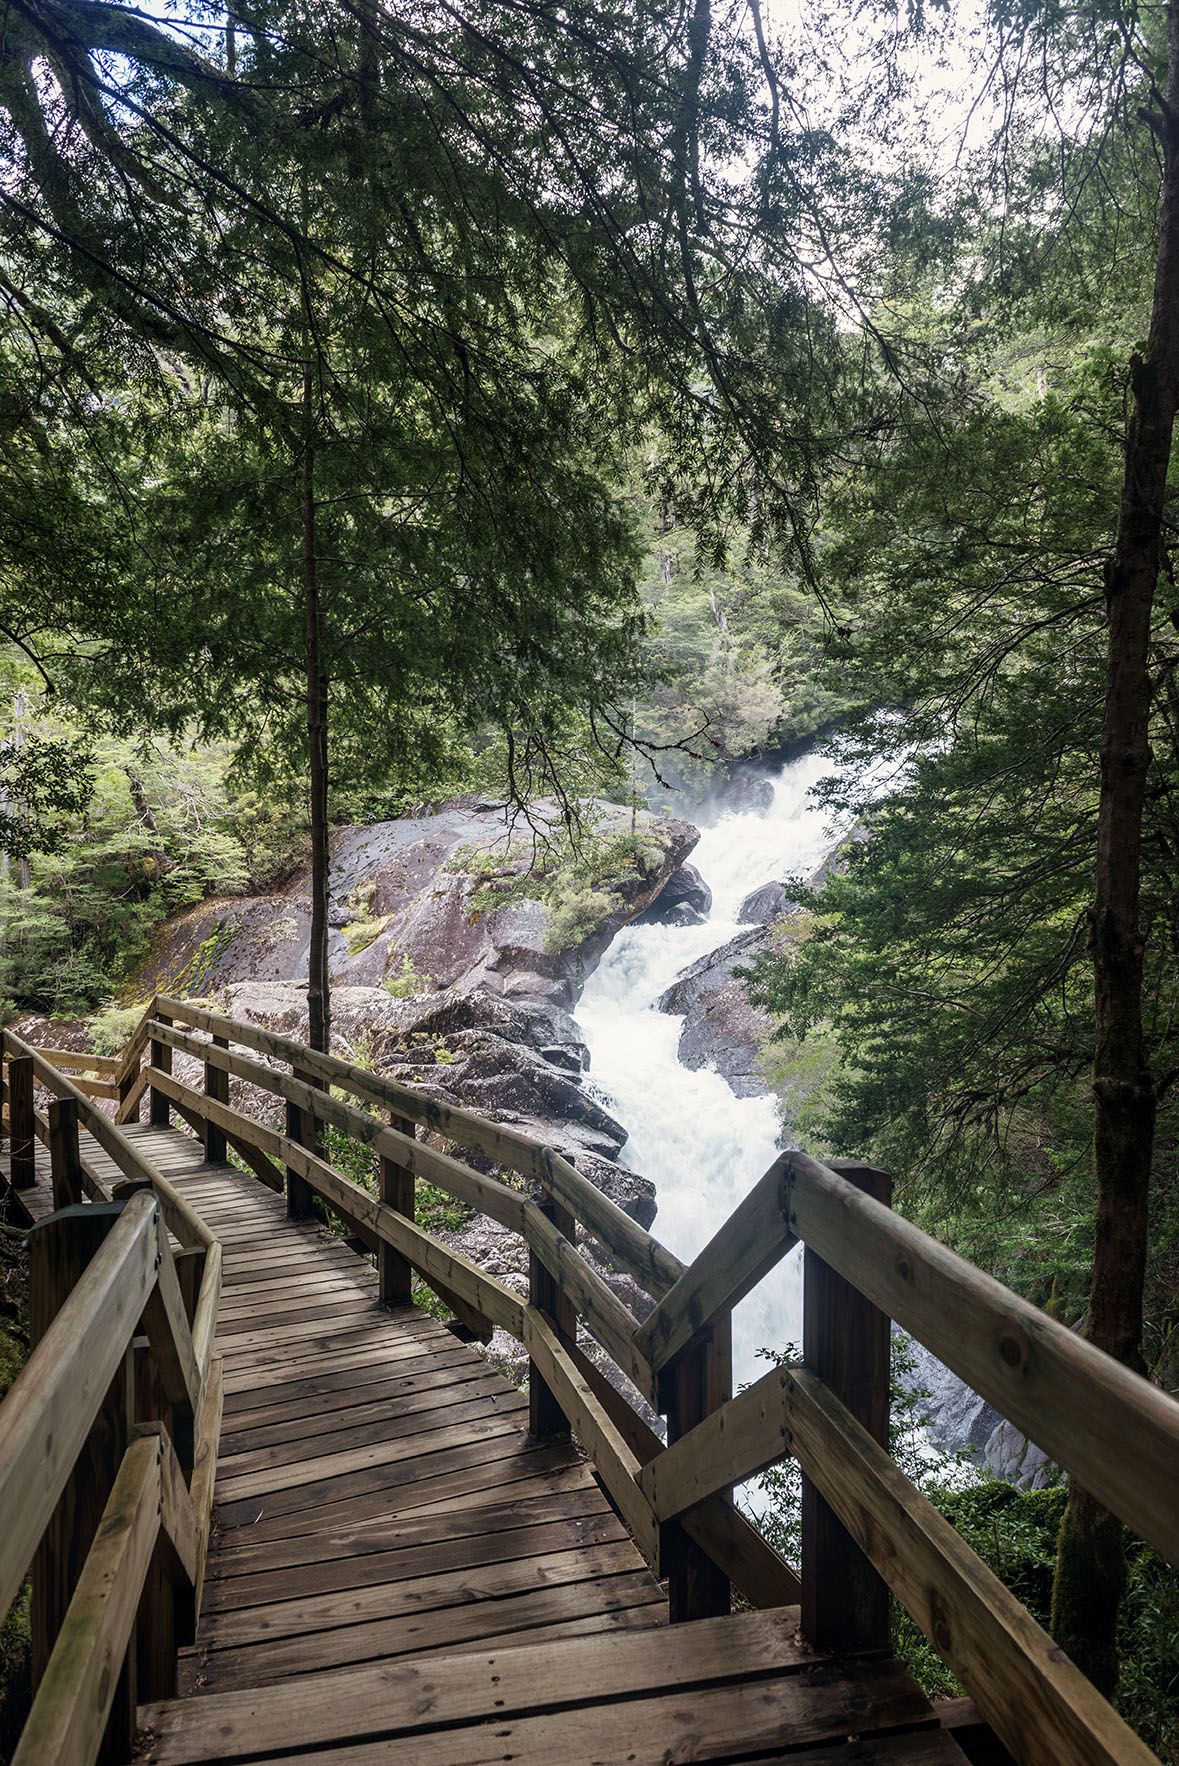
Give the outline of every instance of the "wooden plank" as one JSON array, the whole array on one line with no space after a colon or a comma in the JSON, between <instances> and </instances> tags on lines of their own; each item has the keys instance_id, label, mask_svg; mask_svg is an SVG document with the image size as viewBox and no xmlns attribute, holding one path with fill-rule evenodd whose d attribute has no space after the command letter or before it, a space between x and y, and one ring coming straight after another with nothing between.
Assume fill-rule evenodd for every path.
<instances>
[{"instance_id":1,"label":"wooden plank","mask_svg":"<svg viewBox=\"0 0 1179 1766\"><path fill-rule=\"evenodd\" d=\"M331 1480L422 1459L519 1431L519 1421L509 1413L485 1417L425 1434L390 1439L380 1434L365 1444L308 1456L298 1462L220 1478L220 1504L232 1515L235 1506L254 1497L265 1496L267 1514L277 1514L306 1504L305 1488L318 1489Z\"/></svg>"},{"instance_id":2,"label":"wooden plank","mask_svg":"<svg viewBox=\"0 0 1179 1766\"><path fill-rule=\"evenodd\" d=\"M787 1414L795 1454L841 1521L972 1696L1000 1738L1026 1766L1056 1766L1065 1761L1091 1766L1148 1766L1155 1758L960 1536L903 1475L884 1451L817 1378L798 1368L789 1376Z\"/></svg>"},{"instance_id":3,"label":"wooden plank","mask_svg":"<svg viewBox=\"0 0 1179 1766\"><path fill-rule=\"evenodd\" d=\"M204 1071L204 1085L206 1094L224 1105L229 1104L229 1076L226 1071L206 1060ZM210 1163L221 1163L225 1161L227 1144L224 1131L217 1126L206 1121L205 1130L205 1160ZM223 1048L228 1047L224 1039L213 1039Z\"/></svg>"},{"instance_id":4,"label":"wooden plank","mask_svg":"<svg viewBox=\"0 0 1179 1766\"><path fill-rule=\"evenodd\" d=\"M522 1234L531 1251L543 1262L553 1279L557 1295L569 1298L589 1330L641 1392L653 1402L656 1398L656 1380L650 1365L634 1345L638 1322L603 1280L586 1264L569 1238L537 1203L529 1201L522 1211ZM564 1217L573 1231L573 1217L566 1208Z\"/></svg>"},{"instance_id":5,"label":"wooden plank","mask_svg":"<svg viewBox=\"0 0 1179 1766\"><path fill-rule=\"evenodd\" d=\"M102 1401L121 1363L155 1280L157 1203L145 1193L128 1201L98 1253L22 1369L4 1401L4 1427L0 1434L0 1509L6 1521L0 1532L0 1611L8 1610Z\"/></svg>"},{"instance_id":6,"label":"wooden plank","mask_svg":"<svg viewBox=\"0 0 1179 1766\"><path fill-rule=\"evenodd\" d=\"M662 1607L661 1591L648 1572L629 1570L620 1574L533 1588L527 1592L405 1614L270 1643L257 1640L237 1648L203 1653L202 1671L209 1687L259 1686L320 1669L374 1661L390 1662L397 1657L431 1651L450 1653L491 1640L512 1639L511 1648L529 1630L640 1606L650 1609Z\"/></svg>"},{"instance_id":7,"label":"wooden plank","mask_svg":"<svg viewBox=\"0 0 1179 1766\"><path fill-rule=\"evenodd\" d=\"M160 1423L136 1426L135 1435L150 1437L156 1441L160 1466L159 1515L161 1531L175 1560L175 1568L190 1587L196 1582L198 1547L197 1519L181 1466L167 1433Z\"/></svg>"},{"instance_id":8,"label":"wooden plank","mask_svg":"<svg viewBox=\"0 0 1179 1766\"><path fill-rule=\"evenodd\" d=\"M135 1398L133 1359L129 1337L115 1375L90 1419L85 1438L33 1558L30 1601L31 1675L34 1690L40 1685L97 1534L129 1440ZM73 1206L40 1222L29 1238L29 1315L31 1343L37 1347L65 1308L91 1262L101 1255L108 1237L120 1221L120 1206ZM112 1721L116 1734L125 1734L133 1719L137 1692L129 1665L112 1691L115 1711Z\"/></svg>"},{"instance_id":9,"label":"wooden plank","mask_svg":"<svg viewBox=\"0 0 1179 1766\"><path fill-rule=\"evenodd\" d=\"M231 1454L223 1452L219 1461L219 1475L226 1481L251 1472L297 1464L312 1454L340 1453L353 1446L361 1446L376 1438L388 1441L408 1438L423 1439L439 1428L453 1428L474 1418L520 1413L528 1406L525 1396L504 1384L482 1383L473 1390L464 1385L425 1395L425 1399L407 1412L400 1408L393 1414L386 1403L330 1414L335 1426Z\"/></svg>"},{"instance_id":10,"label":"wooden plank","mask_svg":"<svg viewBox=\"0 0 1179 1766\"><path fill-rule=\"evenodd\" d=\"M416 1185L413 1171L387 1154L378 1157L378 1191L380 1200L412 1221L416 1221L415 1200ZM378 1276L381 1302L392 1306L411 1303L412 1298L412 1267L402 1253L383 1241L378 1248ZM396 1114L390 1124L409 1138L414 1134L413 1122Z\"/></svg>"},{"instance_id":11,"label":"wooden plank","mask_svg":"<svg viewBox=\"0 0 1179 1766\"><path fill-rule=\"evenodd\" d=\"M727 1499L717 1495L686 1511L679 1519L685 1531L719 1567L744 1599L755 1608L791 1607L796 1613L802 1587L797 1572L768 1544L747 1517Z\"/></svg>"},{"instance_id":12,"label":"wooden plank","mask_svg":"<svg viewBox=\"0 0 1179 1766\"><path fill-rule=\"evenodd\" d=\"M33 1051L55 1066L68 1071L90 1072L100 1074L117 1075L122 1064L122 1056L105 1056L86 1051L64 1049L48 1045L30 1044Z\"/></svg>"},{"instance_id":13,"label":"wooden plank","mask_svg":"<svg viewBox=\"0 0 1179 1766\"><path fill-rule=\"evenodd\" d=\"M352 1343L333 1352L322 1352L313 1344L314 1355L310 1358L317 1367L320 1378L361 1369L368 1369L375 1379L399 1371L416 1371L433 1364L439 1352L435 1338L409 1339L397 1350L388 1349L376 1356L367 1331L359 1348ZM226 1373L226 1404L232 1415L254 1403L268 1402L285 1403L288 1386L303 1389L307 1377L301 1369L281 1364L245 1370L240 1375L235 1367Z\"/></svg>"},{"instance_id":14,"label":"wooden plank","mask_svg":"<svg viewBox=\"0 0 1179 1766\"><path fill-rule=\"evenodd\" d=\"M36 1143L34 1101L34 1058L31 1054L19 1052L22 1045L5 1030L3 1037L4 1047L15 1046L18 1052L10 1056L7 1063L7 1093L10 1141L9 1176L12 1188L19 1191L31 1189L36 1181Z\"/></svg>"},{"instance_id":15,"label":"wooden plank","mask_svg":"<svg viewBox=\"0 0 1179 1766\"><path fill-rule=\"evenodd\" d=\"M221 1244L214 1241L207 1250L192 1328L192 1350L196 1365L203 1379L209 1364L216 1331L222 1279L223 1257Z\"/></svg>"},{"instance_id":16,"label":"wooden plank","mask_svg":"<svg viewBox=\"0 0 1179 1766\"><path fill-rule=\"evenodd\" d=\"M207 1370L202 1389L201 1404L196 1417L194 1464L190 1492L196 1528L196 1558L193 1578L195 1613L199 1618L205 1582L205 1576L213 1519L213 1507L222 1406L222 1364L220 1358L213 1358Z\"/></svg>"},{"instance_id":17,"label":"wooden plank","mask_svg":"<svg viewBox=\"0 0 1179 1766\"><path fill-rule=\"evenodd\" d=\"M402 1251L429 1282L434 1278L488 1320L519 1337L522 1326L522 1302L506 1286L486 1276L462 1256L393 1211L356 1184L338 1174L329 1165L290 1138L232 1112L153 1069L153 1082L168 1099L200 1099L211 1121L233 1118L231 1125L269 1155L280 1159L350 1222L365 1227L387 1243Z\"/></svg>"},{"instance_id":18,"label":"wooden plank","mask_svg":"<svg viewBox=\"0 0 1179 1766\"><path fill-rule=\"evenodd\" d=\"M184 1247L211 1243L212 1235L174 1187L137 1150L131 1138L125 1135L62 1074L30 1050L13 1032L6 1030L0 1033L3 1048L31 1059L34 1076L56 1096L73 1098L77 1106L79 1120L125 1178L151 1181L159 1198L169 1229Z\"/></svg>"},{"instance_id":19,"label":"wooden plank","mask_svg":"<svg viewBox=\"0 0 1179 1766\"><path fill-rule=\"evenodd\" d=\"M167 1397L172 1404L186 1407L190 1421L200 1403L201 1371L195 1354L192 1335L162 1215L158 1215L157 1233L158 1251L157 1281L144 1309L142 1324L151 1344L153 1359Z\"/></svg>"},{"instance_id":20,"label":"wooden plank","mask_svg":"<svg viewBox=\"0 0 1179 1766\"><path fill-rule=\"evenodd\" d=\"M648 1564L658 1565L658 1530L654 1514L638 1480L640 1464L579 1371L563 1349L552 1325L531 1306L524 1314L524 1341L533 1362L537 1365L574 1430L590 1454L597 1471L632 1533Z\"/></svg>"},{"instance_id":21,"label":"wooden plank","mask_svg":"<svg viewBox=\"0 0 1179 1766\"><path fill-rule=\"evenodd\" d=\"M517 1527L434 1539L428 1547L396 1547L244 1575L210 1584L205 1613L221 1617L206 1623L203 1638L221 1648L259 1633L271 1637L327 1627L343 1611L385 1613L390 1590L403 1581L421 1588L444 1574L473 1575L500 1563L510 1565L512 1576L547 1575L565 1552L628 1542L626 1533L615 1515L609 1509L591 1515ZM531 1559L539 1560L536 1573L528 1570ZM447 1592L440 1604L453 1604ZM352 1606L342 1597L356 1595Z\"/></svg>"},{"instance_id":22,"label":"wooden plank","mask_svg":"<svg viewBox=\"0 0 1179 1766\"><path fill-rule=\"evenodd\" d=\"M605 1542L568 1546L537 1555L500 1561L492 1554L488 1561L435 1572L420 1564L418 1574L374 1586L354 1586L237 1610L206 1613L202 1628L202 1645L210 1655L257 1641L259 1649L304 1637L312 1644L336 1630L361 1628L399 1616L415 1617L430 1610L443 1611L622 1573L633 1573L637 1562L632 1544L624 1535ZM346 1654L357 1640L341 1639Z\"/></svg>"},{"instance_id":23,"label":"wooden plank","mask_svg":"<svg viewBox=\"0 0 1179 1766\"><path fill-rule=\"evenodd\" d=\"M731 1327L727 1314L715 1315L703 1337L697 1339L660 1377L662 1407L666 1416L669 1446L686 1435L709 1415L719 1411L732 1395ZM668 1584L669 1617L672 1625L727 1614L731 1605L731 1586L725 1572L673 1519L662 1524L659 1537L660 1569Z\"/></svg>"},{"instance_id":24,"label":"wooden plank","mask_svg":"<svg viewBox=\"0 0 1179 1766\"><path fill-rule=\"evenodd\" d=\"M553 1323L558 1340L567 1351L571 1345L576 1345L577 1317L572 1301L561 1293L557 1280L546 1262L531 1247L529 1258L529 1305L550 1318ZM536 1364L530 1361L528 1377L529 1433L538 1440L567 1437L569 1431L569 1422ZM539 1211L560 1235L576 1234L576 1223L570 1212L549 1197L538 1202Z\"/></svg>"},{"instance_id":25,"label":"wooden plank","mask_svg":"<svg viewBox=\"0 0 1179 1766\"><path fill-rule=\"evenodd\" d=\"M863 1738L859 1737L782 1754L759 1754L756 1761L733 1762L731 1766L966 1766L968 1758L950 1737L939 1731L919 1731Z\"/></svg>"},{"instance_id":26,"label":"wooden plank","mask_svg":"<svg viewBox=\"0 0 1179 1766\"><path fill-rule=\"evenodd\" d=\"M412 1222L413 1179L420 1174L470 1206L522 1234L556 1280L559 1290L570 1295L591 1331L648 1397L655 1398L652 1372L632 1344L637 1322L610 1288L580 1257L569 1233L560 1231L537 1204L415 1139L411 1123L386 1128L377 1119L319 1089L246 1058L218 1049L182 1032L154 1023L150 1029L169 1045L206 1058L207 1070L214 1065L286 1099L288 1106L288 1136L307 1146L306 1132L291 1133L291 1126L308 1114L342 1129L361 1144L371 1146L380 1159L381 1199ZM403 1277L385 1298L402 1301L409 1296ZM405 1256L386 1238L380 1243L404 1264ZM460 1304L467 1298L458 1290Z\"/></svg>"},{"instance_id":27,"label":"wooden plank","mask_svg":"<svg viewBox=\"0 0 1179 1766\"><path fill-rule=\"evenodd\" d=\"M220 1545L216 1557L216 1580L210 1583L210 1599L216 1587L218 1605L236 1605L238 1580L266 1572L345 1559L390 1549L431 1548L440 1542L458 1541L467 1536L479 1538L502 1531L611 1512L606 1498L593 1481L581 1489L555 1488L499 1502L487 1494L481 1502L456 1510L428 1511L415 1516L375 1517L366 1522L343 1526L326 1532L255 1544L246 1537Z\"/></svg>"},{"instance_id":28,"label":"wooden plank","mask_svg":"<svg viewBox=\"0 0 1179 1766\"><path fill-rule=\"evenodd\" d=\"M783 1664L802 1659L787 1618L774 1614L743 1614L725 1622L705 1621L690 1633L656 1627L638 1639L624 1633L514 1649L489 1656L472 1655L308 1675L281 1686L144 1707L143 1720L150 1733L148 1757L162 1766L180 1766L300 1746L315 1748L344 1737L355 1742L424 1733L449 1725L476 1722L494 1710L498 1719L546 1706L553 1711L642 1693L782 1672Z\"/></svg>"},{"instance_id":29,"label":"wooden plank","mask_svg":"<svg viewBox=\"0 0 1179 1766\"><path fill-rule=\"evenodd\" d=\"M102 1521L14 1755L13 1766L90 1766L98 1751L111 1708L159 1528L160 1478L160 1438L137 1439L128 1449L102 1517ZM129 1732L120 1739L128 1750L133 1737Z\"/></svg>"},{"instance_id":30,"label":"wooden plank","mask_svg":"<svg viewBox=\"0 0 1179 1766\"><path fill-rule=\"evenodd\" d=\"M788 1225L887 1315L896 1320L1172 1563L1179 1563L1179 1504L1174 1501L1174 1468L1179 1462L1179 1403L989 1277L829 1169L799 1153L788 1154Z\"/></svg>"},{"instance_id":31,"label":"wooden plank","mask_svg":"<svg viewBox=\"0 0 1179 1766\"><path fill-rule=\"evenodd\" d=\"M376 1515L385 1516L468 1497L474 1491L502 1488L524 1469L540 1471L560 1462L542 1456L558 1454L562 1449L532 1442L522 1434L494 1437L442 1452L428 1453L394 1467L379 1467L303 1489L304 1506L276 1512L268 1497L245 1501L230 1510L220 1506L217 1518L221 1529L247 1528L254 1542L314 1531L322 1531ZM530 1462L526 1469L519 1462L526 1459Z\"/></svg>"},{"instance_id":32,"label":"wooden plank","mask_svg":"<svg viewBox=\"0 0 1179 1766\"><path fill-rule=\"evenodd\" d=\"M515 1766L551 1766L555 1757L576 1766L628 1760L640 1762L731 1760L743 1750L761 1754L788 1738L795 1746L900 1729L909 1731L930 1720L928 1703L899 1663L866 1661L844 1676L827 1669L769 1674L716 1684L687 1685L596 1702L577 1723L570 1710L526 1712L414 1734L413 1766L498 1766L507 1759ZM388 1737L351 1744L345 1741L322 1747L315 1756L318 1766L384 1766L389 1757ZM618 1640L639 1662L652 1637L668 1635L658 1632ZM290 1766L295 1754L271 1755L274 1765ZM505 1654L500 1654L494 1672L505 1672Z\"/></svg>"},{"instance_id":33,"label":"wooden plank","mask_svg":"<svg viewBox=\"0 0 1179 1766\"><path fill-rule=\"evenodd\" d=\"M152 1126L166 1128L170 1121L168 1095L153 1083L149 1095L149 1120ZM149 1065L153 1071L167 1073L171 1071L172 1053L167 1044L153 1036L150 1041ZM167 1018L157 1010L156 1017L163 1025L168 1023Z\"/></svg>"},{"instance_id":34,"label":"wooden plank","mask_svg":"<svg viewBox=\"0 0 1179 1766\"><path fill-rule=\"evenodd\" d=\"M780 1156L755 1185L637 1331L634 1346L656 1371L671 1364L718 1311L730 1311L798 1242L786 1220L786 1179L789 1155Z\"/></svg>"},{"instance_id":35,"label":"wooden plank","mask_svg":"<svg viewBox=\"0 0 1179 1766\"><path fill-rule=\"evenodd\" d=\"M460 1144L475 1147L500 1163L536 1180L569 1206L581 1222L615 1258L649 1293L664 1294L684 1271L682 1263L559 1155L519 1131L425 1096L402 1084L352 1066L336 1057L315 1053L290 1039L198 1007L193 1003L161 997L158 1004L170 1017L251 1048L285 1063L296 1062L313 1075L382 1109L426 1123Z\"/></svg>"},{"instance_id":36,"label":"wooden plank","mask_svg":"<svg viewBox=\"0 0 1179 1766\"><path fill-rule=\"evenodd\" d=\"M411 1120L399 1117L387 1126L375 1117L297 1075L287 1075L261 1063L219 1049L192 1036L154 1026L169 1045L195 1055L261 1089L268 1090L311 1117L339 1128L360 1144L372 1147L376 1155L393 1162L412 1176L425 1176L460 1200L517 1231L521 1230L526 1198L508 1186L476 1172L459 1161L416 1139ZM299 1144L310 1145L305 1137Z\"/></svg>"},{"instance_id":37,"label":"wooden plank","mask_svg":"<svg viewBox=\"0 0 1179 1766\"><path fill-rule=\"evenodd\" d=\"M291 1383L278 1403L249 1404L250 1393L239 1394L238 1406L227 1415L223 1441L227 1449L235 1443L265 1436L274 1428L298 1429L320 1417L328 1421L337 1409L371 1399L384 1403L410 1401L419 1391L450 1390L456 1382L492 1376L489 1366L451 1338L448 1350L423 1346L423 1354L398 1374L380 1363L365 1362L356 1368L340 1370L333 1378L317 1375Z\"/></svg>"},{"instance_id":38,"label":"wooden plank","mask_svg":"<svg viewBox=\"0 0 1179 1766\"><path fill-rule=\"evenodd\" d=\"M891 1359L890 1319L826 1263L809 1244L804 1251L803 1321L803 1362L881 1447L888 1448ZM801 1500L801 1614L804 1633L816 1648L844 1653L888 1648L890 1632L890 1589L804 1473ZM882 1171L864 1166L844 1169L844 1179L887 1209L891 1200L891 1178Z\"/></svg>"}]
</instances>

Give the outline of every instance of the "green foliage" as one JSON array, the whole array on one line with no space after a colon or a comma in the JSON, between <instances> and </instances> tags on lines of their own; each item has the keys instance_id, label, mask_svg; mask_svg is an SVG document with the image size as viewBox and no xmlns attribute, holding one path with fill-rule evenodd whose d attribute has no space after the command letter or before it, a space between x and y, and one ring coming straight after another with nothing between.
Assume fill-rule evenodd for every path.
<instances>
[{"instance_id":1,"label":"green foliage","mask_svg":"<svg viewBox=\"0 0 1179 1766\"><path fill-rule=\"evenodd\" d=\"M397 999L411 998L431 990L432 985L430 978L420 973L408 953L402 953L396 969L387 974L383 982L384 990Z\"/></svg>"},{"instance_id":2,"label":"green foliage","mask_svg":"<svg viewBox=\"0 0 1179 1766\"><path fill-rule=\"evenodd\" d=\"M575 948L597 933L624 904L623 887L637 875L645 880L654 874L664 861L667 846L658 828L612 831L599 827L600 816L588 808L575 820L553 819L542 825L531 843L516 839L493 849L457 848L448 862L448 869L465 871L479 881L469 900L472 910L483 915L522 899L538 899L549 911L545 944L555 953Z\"/></svg>"},{"instance_id":3,"label":"green foliage","mask_svg":"<svg viewBox=\"0 0 1179 1766\"><path fill-rule=\"evenodd\" d=\"M257 833L262 821L273 837L288 824L259 817L256 800L236 798L229 749L100 738L94 740L82 785L58 815L50 839L29 853L22 871L10 865L0 876L0 988L16 1008L79 1016L108 998L146 953L153 933L168 915L192 906L213 894L233 894L250 886L253 865L274 866L274 855ZM175 984L182 991L199 991L211 965L234 934L234 928L218 924ZM42 712L30 722L30 741L58 742L72 755L81 751L84 739L62 714Z\"/></svg>"},{"instance_id":4,"label":"green foliage","mask_svg":"<svg viewBox=\"0 0 1179 1766\"><path fill-rule=\"evenodd\" d=\"M134 1005L106 1007L89 1018L86 1027L91 1047L94 1052L101 1055L115 1055L121 1053L143 1016L144 1003Z\"/></svg>"}]
</instances>

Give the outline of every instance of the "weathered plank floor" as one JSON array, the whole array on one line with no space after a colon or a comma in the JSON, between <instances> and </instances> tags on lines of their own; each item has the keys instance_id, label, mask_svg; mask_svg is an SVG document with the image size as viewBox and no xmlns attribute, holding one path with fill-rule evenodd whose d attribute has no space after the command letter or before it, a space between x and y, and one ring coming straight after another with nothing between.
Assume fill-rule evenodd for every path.
<instances>
[{"instance_id":1,"label":"weathered plank floor","mask_svg":"<svg viewBox=\"0 0 1179 1766\"><path fill-rule=\"evenodd\" d=\"M142 1125L127 1131L222 1239L225 1269L216 1348L223 1358L225 1400L217 1479L217 1521L197 1642L180 1660L180 1698L141 1708L142 1759L164 1762L310 1759L356 1766L398 1758L419 1766L511 1761L518 1766L779 1759L833 1766L944 1766L965 1759L905 1670L893 1661L821 1661L798 1642L796 1608L667 1627L664 1597L575 1445L535 1443L527 1434L527 1402L483 1356L416 1308L381 1309L372 1268L316 1224L288 1221L282 1199L236 1169L206 1165L192 1136ZM23 1198L34 1218L53 1206L39 1152L38 1185ZM82 1153L105 1178L104 1156L90 1143Z\"/></svg>"}]
</instances>

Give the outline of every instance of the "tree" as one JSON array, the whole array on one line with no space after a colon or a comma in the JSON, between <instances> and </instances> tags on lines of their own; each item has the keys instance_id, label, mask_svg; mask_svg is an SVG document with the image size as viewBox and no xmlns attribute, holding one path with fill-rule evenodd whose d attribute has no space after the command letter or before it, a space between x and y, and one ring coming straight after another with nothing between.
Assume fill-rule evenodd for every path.
<instances>
[{"instance_id":1,"label":"tree","mask_svg":"<svg viewBox=\"0 0 1179 1766\"><path fill-rule=\"evenodd\" d=\"M322 532L329 453L363 456L362 479L387 531L399 516L368 470L376 459L409 499L433 495L425 467L450 477L467 503L458 523L476 561L468 579L487 592L521 568L557 598L509 595L485 635L512 643L494 692L483 690L487 661L454 626L435 654L448 687L463 656L462 696L509 727L513 783L531 773L551 786L569 699L616 745L626 727L606 688L626 695L617 580L573 619L555 566L568 561L606 583L629 548L603 479L602 432L624 441L657 419L677 460L708 467L694 514L715 537L753 502L757 537L793 551L805 576L817 438L808 388L825 373L819 342L832 329L807 292L809 253L798 224L814 207L823 148L799 120L793 162L765 37L747 41L736 8L723 24L704 8L583 9L572 19L541 6L452 9L423 23L411 9L259 7L230 36L199 9L162 27L123 6L60 7L34 0L15 23L0 82L9 169L0 202L17 303L34 267L50 266L57 293L80 317L68 347L79 358L99 316L136 347L154 405L230 410L261 454L278 446L299 476L305 726L314 831L311 1039L326 1039L327 706ZM257 643L214 657L185 606L156 596L151 624L176 677L160 698L216 722L224 697L217 668L249 674ZM593 400L605 422L589 449L576 437L564 505L540 452L578 427L561 401ZM134 635L143 602L133 593L98 625L84 593L74 597L78 630ZM431 567L408 521L400 537L404 571ZM385 606L379 589L366 612L354 605L344 631L369 631ZM499 508L512 506L552 548L544 561L527 529L505 530ZM764 155L755 180L733 180L734 155ZM592 519L599 531L577 548L567 523ZM514 473L530 487L529 508L506 486ZM201 706L181 677L189 672L209 690ZM362 360L381 392L370 398L357 377ZM132 448L157 476L155 443ZM527 438L516 420L527 406L535 432ZM597 490L584 473L596 448ZM97 697L121 694L101 677Z\"/></svg>"},{"instance_id":2,"label":"tree","mask_svg":"<svg viewBox=\"0 0 1179 1766\"><path fill-rule=\"evenodd\" d=\"M1006 103L986 166L967 194L975 223L949 275L924 274L929 298L888 303L891 322L934 345L929 374L898 398L897 425L847 492L835 562L844 585L847 644L894 717L866 721L909 771L908 787L865 809L878 836L823 898L816 939L761 974L762 995L792 1012L799 1027L832 1010L851 1062L836 1125L922 1148L927 1169L951 1147L966 1196L988 1162L1031 1194L1067 1179L1078 1076L1088 1067L1095 1236L1085 1295L1085 1330L1104 1350L1141 1369L1143 1304L1156 1106L1174 1085L1174 644L1157 617L1179 344L1173 8L1165 44L1141 33L1130 11L1071 16L1006 6L992 14ZM1061 1531L1054 1623L1057 1638L1105 1691L1116 1682L1115 1620L1122 1575L1121 1527L1075 1487ZM1146 321L1151 280L1155 296L1145 348L1132 347ZM1132 407L1120 447L1121 403Z\"/></svg>"}]
</instances>

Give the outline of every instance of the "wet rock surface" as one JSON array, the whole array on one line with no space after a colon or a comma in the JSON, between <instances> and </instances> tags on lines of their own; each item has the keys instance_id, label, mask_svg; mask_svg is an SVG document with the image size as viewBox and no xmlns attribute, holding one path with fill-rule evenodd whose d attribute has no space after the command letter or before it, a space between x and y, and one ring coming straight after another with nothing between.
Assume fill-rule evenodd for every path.
<instances>
[{"instance_id":1,"label":"wet rock surface","mask_svg":"<svg viewBox=\"0 0 1179 1766\"><path fill-rule=\"evenodd\" d=\"M697 869L689 863L683 865L670 877L658 896L642 914L638 916L635 923L677 926L692 926L705 922L712 905L712 892Z\"/></svg>"},{"instance_id":2,"label":"wet rock surface","mask_svg":"<svg viewBox=\"0 0 1179 1766\"><path fill-rule=\"evenodd\" d=\"M1053 1462L1018 1429L919 1342L904 1337L913 1364L905 1382L909 1390L924 1394L919 1406L931 1442L945 1454L969 1453L978 1469L1026 1490L1044 1488L1060 1481L1060 1472Z\"/></svg>"},{"instance_id":3,"label":"wet rock surface","mask_svg":"<svg viewBox=\"0 0 1179 1766\"><path fill-rule=\"evenodd\" d=\"M766 925L793 906L782 883L771 882L750 893L743 900L738 911L737 918L739 924L762 926Z\"/></svg>"},{"instance_id":4,"label":"wet rock surface","mask_svg":"<svg viewBox=\"0 0 1179 1766\"><path fill-rule=\"evenodd\" d=\"M680 1060L695 1071L709 1066L721 1074L740 1098L761 1095L767 1088L759 1070L759 1055L772 1029L768 1017L750 1002L744 981L733 972L749 963L766 944L764 928L754 927L697 961L656 1002L661 1011L685 1015L679 1046Z\"/></svg>"},{"instance_id":5,"label":"wet rock surface","mask_svg":"<svg viewBox=\"0 0 1179 1766\"><path fill-rule=\"evenodd\" d=\"M427 814L335 832L329 878L332 980L339 986L393 986L407 992L487 990L491 994L570 1006L619 928L649 907L683 866L699 835L691 824L640 811L634 824L639 843L653 856L650 869L631 859L609 881L610 908L586 932L554 946L552 914L544 902L521 894L535 856L528 829L512 825L503 808L471 798L457 799ZM273 896L208 901L170 923L136 982L143 991L203 992L237 982L298 980L306 977L309 919L309 872L304 868ZM606 842L631 832L631 809L594 799L583 807L595 839ZM557 806L539 804L532 813L540 825L557 825Z\"/></svg>"}]
</instances>

